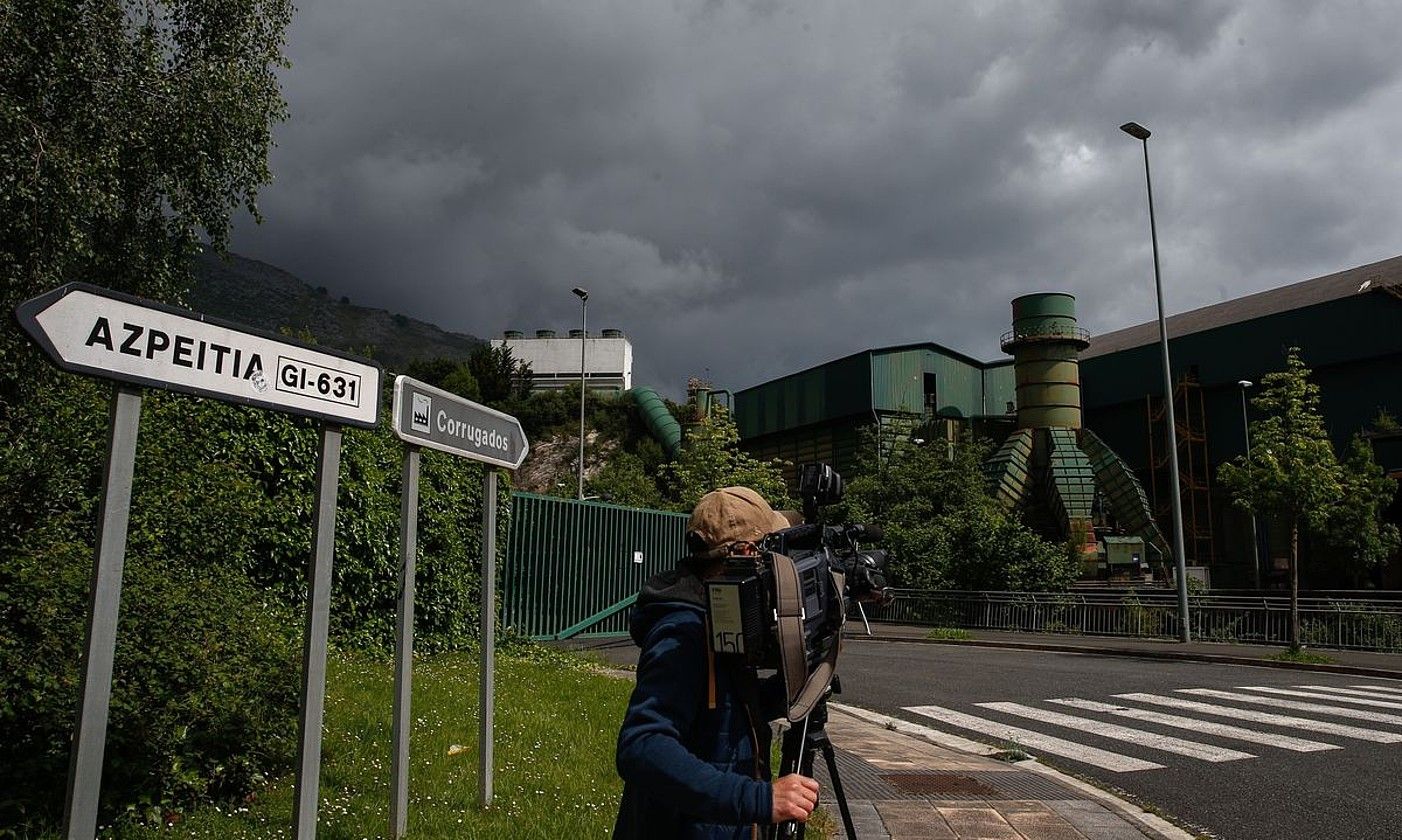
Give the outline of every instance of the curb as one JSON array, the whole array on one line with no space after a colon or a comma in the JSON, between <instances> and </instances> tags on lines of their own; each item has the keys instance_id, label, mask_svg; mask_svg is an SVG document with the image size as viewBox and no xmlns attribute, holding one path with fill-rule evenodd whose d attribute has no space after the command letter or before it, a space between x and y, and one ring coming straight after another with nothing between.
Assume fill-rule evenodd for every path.
<instances>
[{"instance_id":1,"label":"curb","mask_svg":"<svg viewBox=\"0 0 1402 840\"><path fill-rule=\"evenodd\" d=\"M1196 836L1165 819L1111 793L1033 759L1013 763L1018 768L1050 777L1088 798L1096 800L1130 823L1162 840L1193 840ZM935 745L956 751L987 757L999 752L997 748L953 734L872 711L829 701L829 708L907 736L919 738Z\"/></svg>"},{"instance_id":2,"label":"curb","mask_svg":"<svg viewBox=\"0 0 1402 840\"><path fill-rule=\"evenodd\" d=\"M1346 665L1285 662L1219 654L1084 646L1037 642L1025 642L982 640L929 639L876 635L869 636L853 635L848 639L887 642L905 642L922 644L1028 650L1089 655L1188 661L1340 674L1402 680L1402 669L1388 669Z\"/></svg>"}]
</instances>

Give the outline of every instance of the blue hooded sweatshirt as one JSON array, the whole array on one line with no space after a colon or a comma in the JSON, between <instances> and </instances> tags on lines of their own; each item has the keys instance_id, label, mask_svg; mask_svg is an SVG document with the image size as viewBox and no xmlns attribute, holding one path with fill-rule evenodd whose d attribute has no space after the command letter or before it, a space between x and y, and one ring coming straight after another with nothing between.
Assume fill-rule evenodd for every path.
<instances>
[{"instance_id":1,"label":"blue hooded sweatshirt","mask_svg":"<svg viewBox=\"0 0 1402 840\"><path fill-rule=\"evenodd\" d=\"M615 767L625 783L613 840L749 840L760 836L758 825L771 822L772 794L767 765L769 727L761 714L747 709L734 669L711 654L706 639L704 596L701 581L684 567L656 576L645 584L631 615L630 634L641 649L634 689L620 730Z\"/></svg>"}]
</instances>

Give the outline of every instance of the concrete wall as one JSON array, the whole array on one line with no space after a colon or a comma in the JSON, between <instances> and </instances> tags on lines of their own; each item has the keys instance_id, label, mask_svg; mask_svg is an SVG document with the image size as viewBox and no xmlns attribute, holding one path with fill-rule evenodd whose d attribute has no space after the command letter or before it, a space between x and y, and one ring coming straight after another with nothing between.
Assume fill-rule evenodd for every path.
<instances>
[{"instance_id":1,"label":"concrete wall","mask_svg":"<svg viewBox=\"0 0 1402 840\"><path fill-rule=\"evenodd\" d=\"M526 338L496 339L491 342L494 347L506 345L511 349L514 357L530 364L533 374L533 387L537 389L561 388L580 381L580 365L581 339L568 337L550 338ZM608 338L591 336L583 340L585 347L586 381L591 389L624 391L631 388L633 360L631 343L624 337Z\"/></svg>"}]
</instances>

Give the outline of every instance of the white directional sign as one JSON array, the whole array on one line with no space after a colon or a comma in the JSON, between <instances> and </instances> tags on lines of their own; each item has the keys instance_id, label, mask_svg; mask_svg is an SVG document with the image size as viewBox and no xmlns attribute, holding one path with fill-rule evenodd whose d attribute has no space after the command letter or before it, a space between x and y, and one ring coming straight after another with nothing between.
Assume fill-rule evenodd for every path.
<instances>
[{"instance_id":1,"label":"white directional sign","mask_svg":"<svg viewBox=\"0 0 1402 840\"><path fill-rule=\"evenodd\" d=\"M21 326L60 367L70 371L314 417L355 426L376 426L380 403L381 372L379 366L347 354L315 348L249 328L85 284L69 284L21 304L15 311Z\"/></svg>"},{"instance_id":2,"label":"white directional sign","mask_svg":"<svg viewBox=\"0 0 1402 840\"><path fill-rule=\"evenodd\" d=\"M408 443L440 450L471 459L512 469L519 467L529 451L529 445L516 418L402 375L395 379L392 414L392 425L396 435Z\"/></svg>"}]
</instances>

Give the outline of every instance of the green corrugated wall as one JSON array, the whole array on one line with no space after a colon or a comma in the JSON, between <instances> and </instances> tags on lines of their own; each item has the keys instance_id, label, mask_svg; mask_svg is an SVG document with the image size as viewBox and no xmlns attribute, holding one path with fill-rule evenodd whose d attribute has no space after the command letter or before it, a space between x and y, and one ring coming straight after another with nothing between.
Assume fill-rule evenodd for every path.
<instances>
[{"instance_id":1,"label":"green corrugated wall","mask_svg":"<svg viewBox=\"0 0 1402 840\"><path fill-rule=\"evenodd\" d=\"M648 577L673 567L684 554L687 515L513 492L511 527L501 579L502 625L530 637L551 637L635 595ZM626 635L628 610L624 609L586 629L580 635ZM642 562L635 562L635 552L641 552Z\"/></svg>"}]
</instances>

